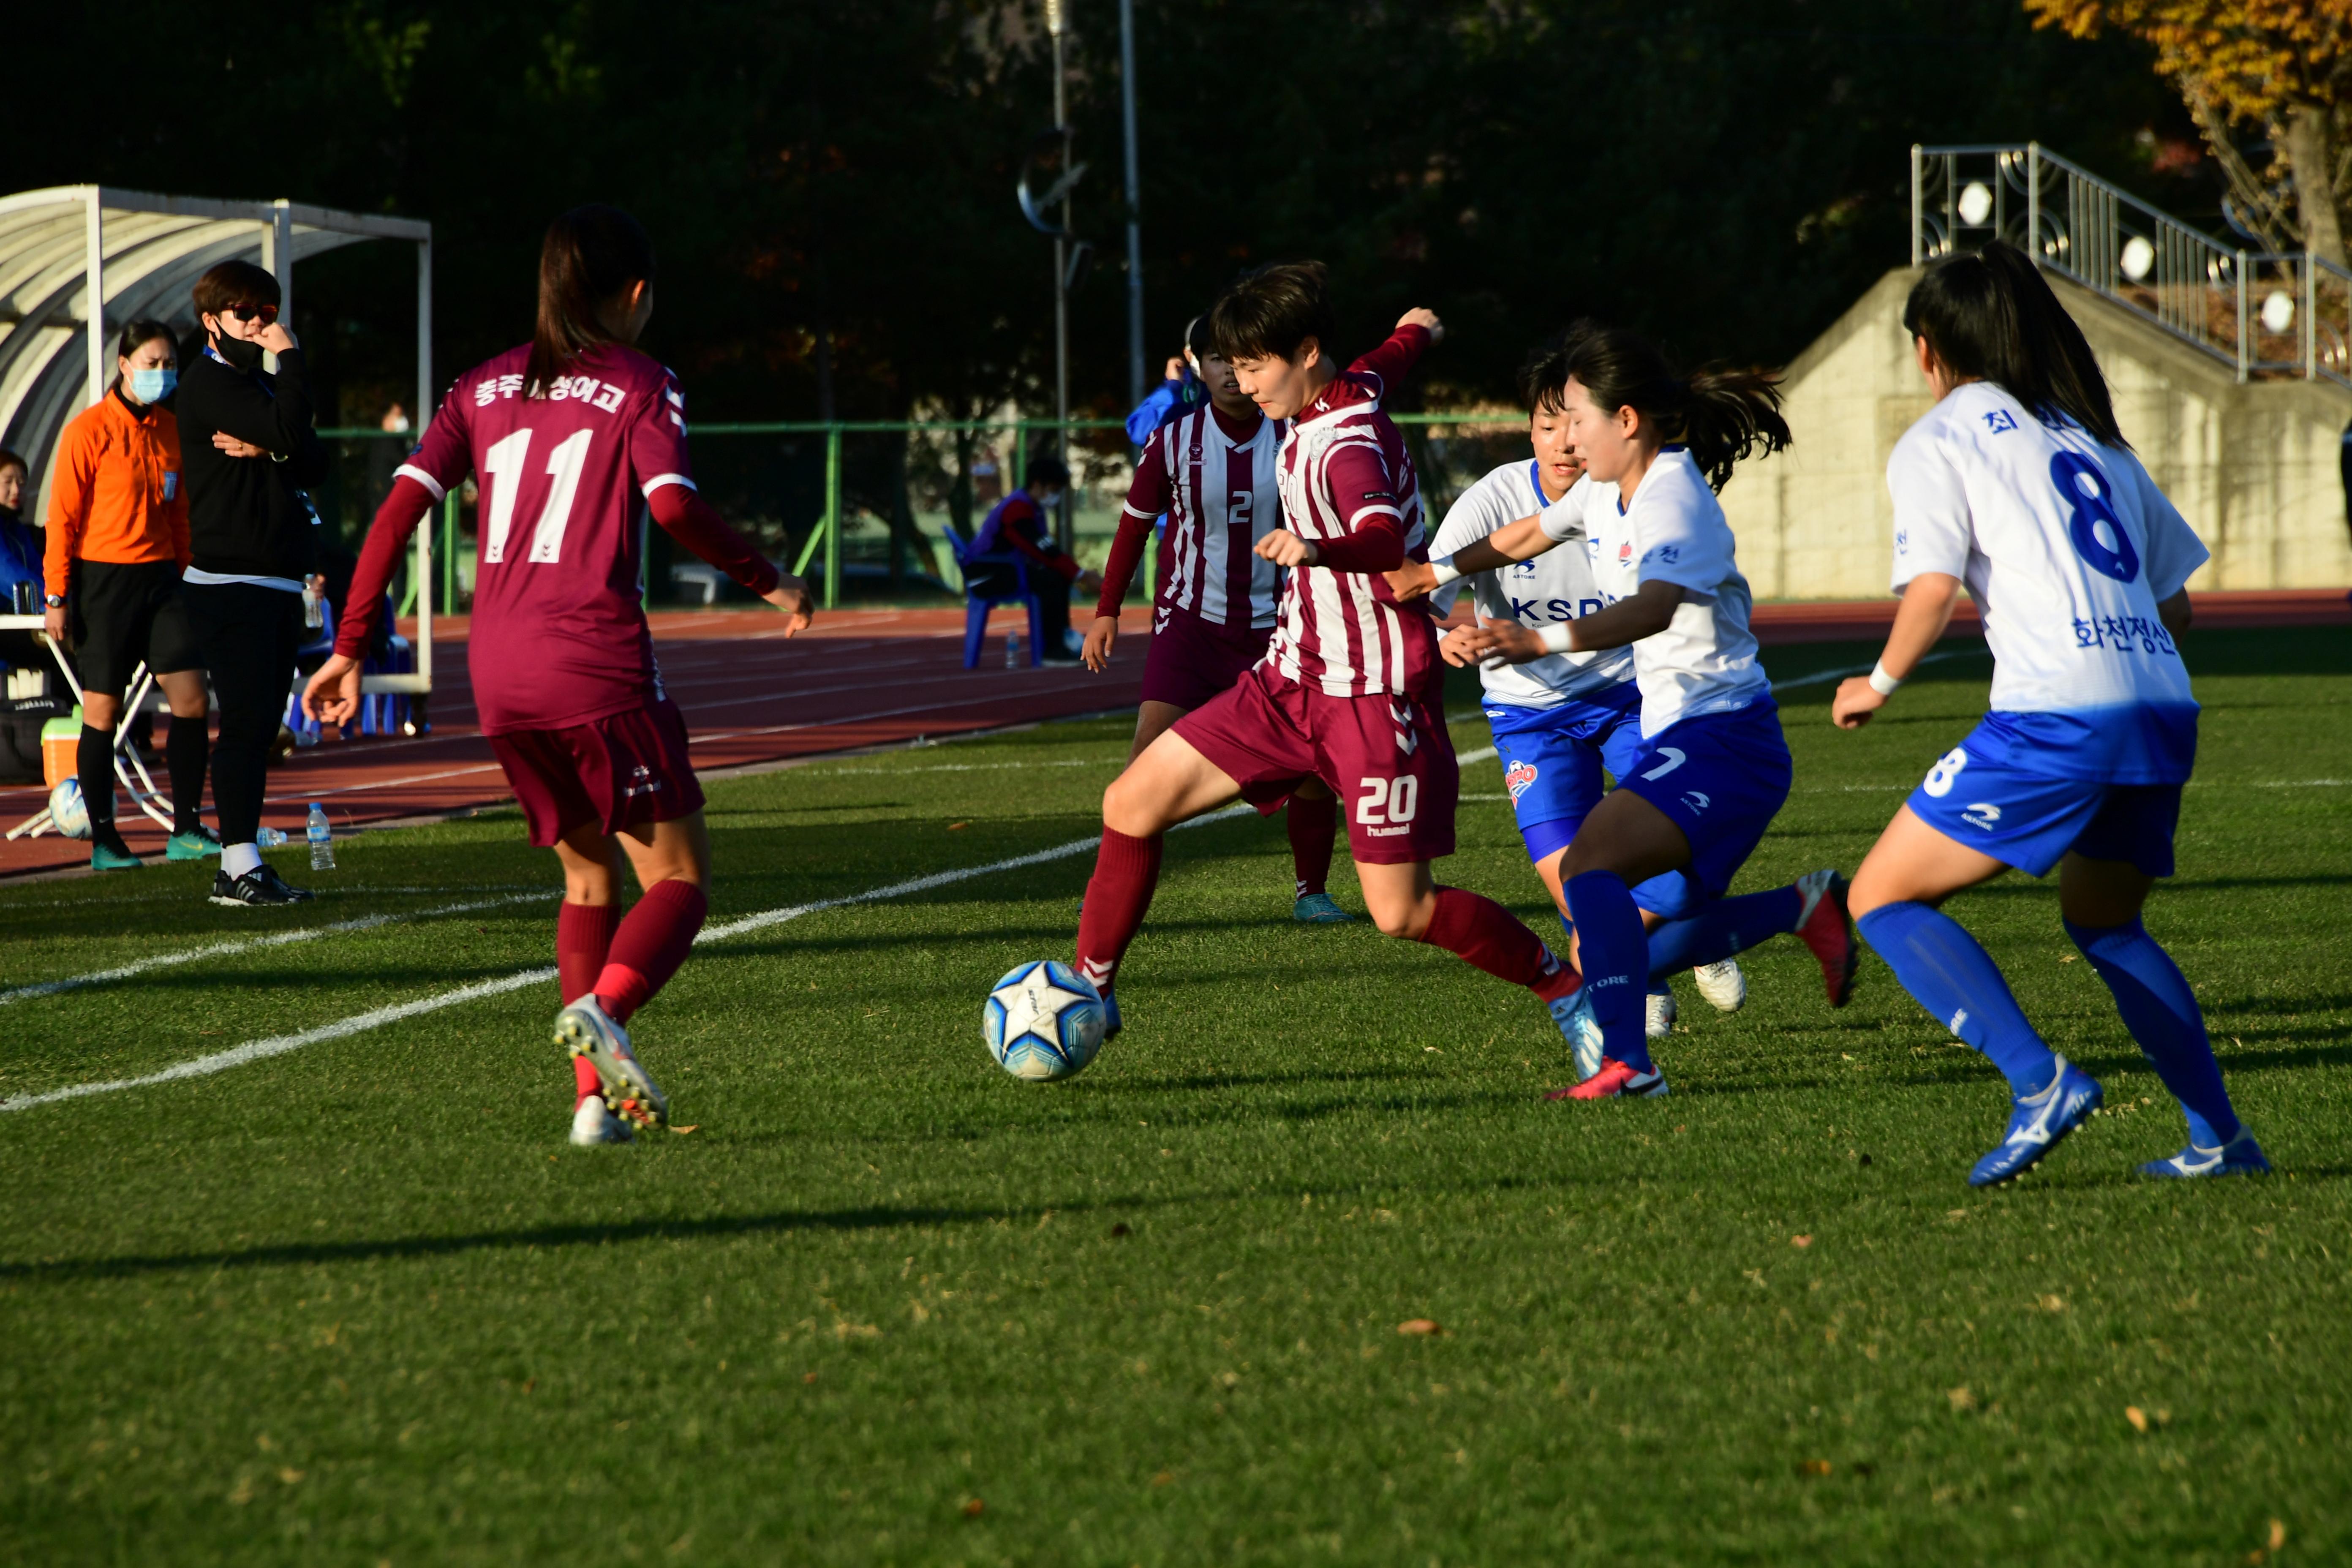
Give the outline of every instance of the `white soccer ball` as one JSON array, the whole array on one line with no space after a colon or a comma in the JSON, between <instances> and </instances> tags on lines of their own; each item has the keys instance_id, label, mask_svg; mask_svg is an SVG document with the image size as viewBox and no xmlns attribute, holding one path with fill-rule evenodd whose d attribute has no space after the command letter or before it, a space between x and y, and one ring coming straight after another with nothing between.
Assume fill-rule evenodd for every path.
<instances>
[{"instance_id":1,"label":"white soccer ball","mask_svg":"<svg viewBox=\"0 0 2352 1568\"><path fill-rule=\"evenodd\" d=\"M59 832L68 838L86 841L90 836L89 819L79 779L69 775L58 783L50 794L48 805L53 824Z\"/></svg>"},{"instance_id":2,"label":"white soccer ball","mask_svg":"<svg viewBox=\"0 0 2352 1568\"><path fill-rule=\"evenodd\" d=\"M1097 990L1068 965L1054 961L1036 961L1018 966L997 982L985 1003L983 1034L992 1055L1004 1071L1025 1080L1046 1081L1075 1076L1096 1058L1106 1029L1106 1010Z\"/></svg>"}]
</instances>

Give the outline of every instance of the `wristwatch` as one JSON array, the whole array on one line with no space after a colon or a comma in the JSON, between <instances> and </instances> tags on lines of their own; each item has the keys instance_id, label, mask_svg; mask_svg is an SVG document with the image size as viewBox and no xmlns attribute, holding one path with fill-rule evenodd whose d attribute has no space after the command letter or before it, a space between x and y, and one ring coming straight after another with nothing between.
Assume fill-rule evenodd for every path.
<instances>
[{"instance_id":1,"label":"wristwatch","mask_svg":"<svg viewBox=\"0 0 2352 1568\"><path fill-rule=\"evenodd\" d=\"M52 594L45 595L44 604L47 608L59 609L66 607L68 601L66 597L58 595Z\"/></svg>"}]
</instances>

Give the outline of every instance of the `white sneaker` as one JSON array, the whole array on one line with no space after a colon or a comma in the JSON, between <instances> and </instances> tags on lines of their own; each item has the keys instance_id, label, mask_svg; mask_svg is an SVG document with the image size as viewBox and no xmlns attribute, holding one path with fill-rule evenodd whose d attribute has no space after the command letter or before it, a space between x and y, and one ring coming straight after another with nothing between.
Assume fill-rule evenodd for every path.
<instances>
[{"instance_id":1,"label":"white sneaker","mask_svg":"<svg viewBox=\"0 0 2352 1568\"><path fill-rule=\"evenodd\" d=\"M606 1106L641 1127L667 1125L667 1098L635 1058L627 1031L604 1011L592 992L566 1006L560 1014L553 1031L555 1042L574 1058L585 1058L598 1073Z\"/></svg>"},{"instance_id":2,"label":"white sneaker","mask_svg":"<svg viewBox=\"0 0 2352 1568\"><path fill-rule=\"evenodd\" d=\"M1645 1037L1650 1039L1663 1038L1672 1034L1677 1016L1675 1000L1671 992L1649 994L1646 998Z\"/></svg>"},{"instance_id":3,"label":"white sneaker","mask_svg":"<svg viewBox=\"0 0 2352 1568\"><path fill-rule=\"evenodd\" d=\"M584 1147L634 1142L634 1136L627 1123L611 1112L601 1098L592 1095L583 1099L576 1107L570 1133L570 1141L573 1145Z\"/></svg>"},{"instance_id":4,"label":"white sneaker","mask_svg":"<svg viewBox=\"0 0 2352 1568\"><path fill-rule=\"evenodd\" d=\"M1691 973L1702 996L1719 1011L1727 1013L1739 1011L1747 998L1747 990L1743 974L1735 959L1727 959L1717 963L1696 967Z\"/></svg>"}]
</instances>

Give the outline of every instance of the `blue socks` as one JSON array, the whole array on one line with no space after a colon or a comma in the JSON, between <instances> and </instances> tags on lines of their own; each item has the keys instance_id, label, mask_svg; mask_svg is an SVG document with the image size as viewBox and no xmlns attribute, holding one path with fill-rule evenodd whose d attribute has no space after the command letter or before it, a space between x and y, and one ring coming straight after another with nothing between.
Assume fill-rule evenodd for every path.
<instances>
[{"instance_id":1,"label":"blue socks","mask_svg":"<svg viewBox=\"0 0 2352 1568\"><path fill-rule=\"evenodd\" d=\"M1659 972L1654 964L1651 978L1647 986L1647 995L1671 995L1671 990L1666 978L1673 971ZM1563 913L1559 917L1564 932L1572 939L1576 929L1573 922ZM1699 960L1703 963L1714 960ZM1656 939L1653 936L1653 944Z\"/></svg>"},{"instance_id":2,"label":"blue socks","mask_svg":"<svg viewBox=\"0 0 2352 1568\"><path fill-rule=\"evenodd\" d=\"M1692 918L1670 921L1651 934L1648 942L1650 973L1661 977L1730 957L1774 936L1793 931L1802 906L1802 894L1796 887L1722 900Z\"/></svg>"},{"instance_id":3,"label":"blue socks","mask_svg":"<svg viewBox=\"0 0 2352 1568\"><path fill-rule=\"evenodd\" d=\"M1654 1070L1644 1037L1644 1003L1649 973L1648 940L1627 883L1613 872L1591 870L1567 880L1564 890L1578 933L1584 985L1604 1036L1603 1054L1644 1073Z\"/></svg>"},{"instance_id":4,"label":"blue socks","mask_svg":"<svg viewBox=\"0 0 2352 1568\"><path fill-rule=\"evenodd\" d=\"M2240 1123L2231 1108L2191 988L2163 948L2150 937L2137 917L2127 924L2107 928L2085 928L2066 921L2064 929L2110 989L2126 1026L2186 1112L2192 1144L2209 1149L2224 1145L2240 1131Z\"/></svg>"},{"instance_id":5,"label":"blue socks","mask_svg":"<svg viewBox=\"0 0 2352 1568\"><path fill-rule=\"evenodd\" d=\"M1906 991L1958 1037L1987 1056L2009 1080L2014 1093L2023 1097L2046 1088L2055 1076L2054 1057L2022 1015L1997 966L1972 936L1949 917L1920 902L1898 902L1877 908L1856 921L1862 937L1890 966Z\"/></svg>"}]
</instances>

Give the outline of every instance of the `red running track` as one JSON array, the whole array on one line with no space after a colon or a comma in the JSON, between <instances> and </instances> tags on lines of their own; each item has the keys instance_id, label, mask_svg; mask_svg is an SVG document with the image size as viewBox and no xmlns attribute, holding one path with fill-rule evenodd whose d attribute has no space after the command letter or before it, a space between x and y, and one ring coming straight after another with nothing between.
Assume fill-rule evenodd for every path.
<instances>
[{"instance_id":1,"label":"red running track","mask_svg":"<svg viewBox=\"0 0 2352 1568\"><path fill-rule=\"evenodd\" d=\"M1128 611L1110 668L1098 677L1075 666L1004 669L1003 637L992 637L975 670L961 669L961 610L850 610L822 616L810 634L786 640L773 611L667 612L651 616L665 684L688 716L693 760L703 773L1108 710L1130 708L1138 701L1150 614L1139 606ZM299 837L309 800L325 801L338 831L439 816L509 799L501 772L477 730L467 670L464 617L436 620L434 734L415 739L328 741L273 771L266 820ZM1758 605L1753 624L1766 646L1877 639L1891 623L1894 600ZM2342 590L2197 595L2198 623L2210 626L2352 625L2352 602ZM87 867L88 847L48 834L0 846L0 878ZM0 786L0 824L11 825L40 810L46 793L37 786ZM142 855L161 855L163 833L135 814L124 821L126 840ZM1965 635L1980 629L1972 605L1964 602L1952 629Z\"/></svg>"}]
</instances>

